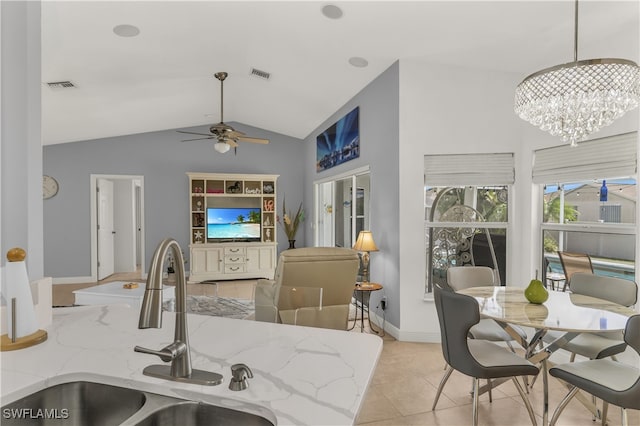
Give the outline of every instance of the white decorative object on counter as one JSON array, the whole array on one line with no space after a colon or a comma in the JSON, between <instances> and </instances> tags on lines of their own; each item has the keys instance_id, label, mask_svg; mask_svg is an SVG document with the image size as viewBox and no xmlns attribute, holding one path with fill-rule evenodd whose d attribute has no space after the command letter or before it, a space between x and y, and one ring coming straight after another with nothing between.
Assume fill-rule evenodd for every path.
<instances>
[{"instance_id":1,"label":"white decorative object on counter","mask_svg":"<svg viewBox=\"0 0 640 426\"><path fill-rule=\"evenodd\" d=\"M17 338L26 336L36 332L38 327L30 284L24 259L24 250L20 249L11 249L7 254L8 261L5 266L5 279L3 285L3 296L7 304L7 313L6 317L8 337L13 339L12 304L12 298L16 299L15 307L16 313L15 317L16 321L15 329ZM12 259L10 252L20 250L22 251L21 260L17 260L18 257Z\"/></svg>"}]
</instances>

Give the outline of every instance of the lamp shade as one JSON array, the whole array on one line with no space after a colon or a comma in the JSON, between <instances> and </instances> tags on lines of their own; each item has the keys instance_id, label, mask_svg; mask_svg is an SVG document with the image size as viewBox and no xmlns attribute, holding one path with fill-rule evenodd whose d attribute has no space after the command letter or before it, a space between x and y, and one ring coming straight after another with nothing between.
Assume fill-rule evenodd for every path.
<instances>
[{"instance_id":1,"label":"lamp shade","mask_svg":"<svg viewBox=\"0 0 640 426\"><path fill-rule=\"evenodd\" d=\"M361 251L371 252L372 251L379 251L374 241L371 231L360 231L356 242L353 247L354 250Z\"/></svg>"},{"instance_id":2,"label":"lamp shade","mask_svg":"<svg viewBox=\"0 0 640 426\"><path fill-rule=\"evenodd\" d=\"M228 143L224 142L217 142L214 146L214 148L217 152L221 153L225 153L229 151L230 150L230 146Z\"/></svg>"}]
</instances>

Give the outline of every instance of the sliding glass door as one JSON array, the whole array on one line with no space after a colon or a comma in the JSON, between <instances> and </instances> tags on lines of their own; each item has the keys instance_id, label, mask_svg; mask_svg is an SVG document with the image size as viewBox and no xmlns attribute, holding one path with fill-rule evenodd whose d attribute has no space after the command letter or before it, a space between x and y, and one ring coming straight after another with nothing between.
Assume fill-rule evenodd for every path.
<instances>
[{"instance_id":1,"label":"sliding glass door","mask_svg":"<svg viewBox=\"0 0 640 426\"><path fill-rule=\"evenodd\" d=\"M352 247L360 230L369 229L370 174L368 168L361 169L320 181L315 182L315 246L321 246Z\"/></svg>"}]
</instances>

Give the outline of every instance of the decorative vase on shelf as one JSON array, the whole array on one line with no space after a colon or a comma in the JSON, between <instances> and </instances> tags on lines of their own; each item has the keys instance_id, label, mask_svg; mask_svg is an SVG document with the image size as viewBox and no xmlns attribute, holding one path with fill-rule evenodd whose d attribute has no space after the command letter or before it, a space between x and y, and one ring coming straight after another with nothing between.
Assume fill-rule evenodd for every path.
<instances>
[{"instance_id":1,"label":"decorative vase on shelf","mask_svg":"<svg viewBox=\"0 0 640 426\"><path fill-rule=\"evenodd\" d=\"M536 279L531 280L527 288L525 289L524 294L527 300L531 303L538 304L542 304L547 300L549 296L548 292L541 281L537 279L537 273L536 275Z\"/></svg>"},{"instance_id":2,"label":"decorative vase on shelf","mask_svg":"<svg viewBox=\"0 0 640 426\"><path fill-rule=\"evenodd\" d=\"M289 249L295 249L295 241L297 240L293 239L289 239L288 242L289 240Z\"/></svg>"}]
</instances>

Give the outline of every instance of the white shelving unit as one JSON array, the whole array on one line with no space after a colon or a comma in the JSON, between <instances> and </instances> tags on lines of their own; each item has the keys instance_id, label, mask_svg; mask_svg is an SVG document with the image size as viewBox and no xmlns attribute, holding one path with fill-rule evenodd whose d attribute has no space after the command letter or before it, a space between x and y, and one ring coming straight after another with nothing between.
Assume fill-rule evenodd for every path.
<instances>
[{"instance_id":1,"label":"white shelving unit","mask_svg":"<svg viewBox=\"0 0 640 426\"><path fill-rule=\"evenodd\" d=\"M276 206L276 186L278 175L197 173L191 172L187 174L189 178L190 204L190 282L199 282L209 280L225 280L255 278L273 278L277 259ZM260 210L259 221L260 228L259 237L247 238L214 238L208 234L207 211L211 208L247 208ZM259 219L253 216L248 221Z\"/></svg>"}]
</instances>

